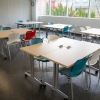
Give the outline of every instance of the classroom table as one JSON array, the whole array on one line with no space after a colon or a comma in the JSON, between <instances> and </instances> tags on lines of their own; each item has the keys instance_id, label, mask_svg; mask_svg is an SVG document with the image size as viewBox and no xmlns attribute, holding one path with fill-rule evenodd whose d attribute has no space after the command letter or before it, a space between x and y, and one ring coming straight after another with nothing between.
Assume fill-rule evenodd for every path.
<instances>
[{"instance_id":1,"label":"classroom table","mask_svg":"<svg viewBox=\"0 0 100 100\"><path fill-rule=\"evenodd\" d=\"M33 63L34 59L33 61L34 57L32 56L39 57L43 54L54 51L61 48L58 47L63 44L64 44L65 47L69 45L69 44L73 44L79 41L75 40L74 40L66 38L58 38L60 39L56 39L52 41L48 42L41 43L29 46L20 48L20 50L21 50L29 54L30 56L30 66L31 64L30 69L30 73L26 72L25 71L25 75L31 76L31 77L41 84L42 84L39 80L34 77L34 69L33 71L34 67L34 61ZM52 87L53 90L54 88L54 84L53 86L48 84L51 88ZM53 73L55 74L55 70ZM54 78L53 76L53 80L54 80ZM54 76L55 76L56 75L52 75ZM66 46L65 44L66 42ZM54 82L55 82L55 81L52 81Z\"/></svg>"},{"instance_id":2,"label":"classroom table","mask_svg":"<svg viewBox=\"0 0 100 100\"><path fill-rule=\"evenodd\" d=\"M18 28L16 29L6 30L0 31L0 56L1 54L4 58L5 60L7 58L3 51L3 39L8 38L9 34L15 33L19 33L20 31L20 35L25 35L27 31L30 31L30 29ZM38 32L40 31L35 31Z\"/></svg>"},{"instance_id":3,"label":"classroom table","mask_svg":"<svg viewBox=\"0 0 100 100\"><path fill-rule=\"evenodd\" d=\"M46 82L43 84L45 84L52 88L52 90L54 90L61 94L61 95L65 97L63 98L68 98L68 96L66 95L57 88L58 80L58 70L59 66L57 65L62 65L64 67L68 68L74 64L78 59L81 59L87 56L91 53L93 53L99 49L100 49L100 45L92 43L85 42L83 41L79 41L66 38L59 38L61 39L57 39L50 42L46 42L33 45L26 47L19 48L23 51L29 54L30 54L30 74L29 74L25 72L25 74L26 74L32 78L33 79L34 79L41 84L42 84L39 80L34 77L34 56L38 57L42 57L53 62L54 63L53 66L53 86ZM63 47L60 47L58 46L63 45ZM71 46L69 49L66 47Z\"/></svg>"},{"instance_id":4,"label":"classroom table","mask_svg":"<svg viewBox=\"0 0 100 100\"><path fill-rule=\"evenodd\" d=\"M95 35L100 36L100 29L98 28L92 28L87 30L81 31L79 32L86 35L86 41L89 34L90 35Z\"/></svg>"},{"instance_id":5,"label":"classroom table","mask_svg":"<svg viewBox=\"0 0 100 100\"><path fill-rule=\"evenodd\" d=\"M54 64L54 68L57 70L54 72L57 72L53 75L55 75L54 78L55 76L54 82L55 80L54 85L54 90L60 94L65 98L68 98L68 96L63 93L63 92L58 89L58 75L59 65L60 65L67 68L72 67L70 66L74 65L74 63L78 60L88 56L89 54L93 53L98 50L100 49L100 45L92 43L81 41L82 42L77 42L73 44L69 45L72 47L68 49L67 50L67 46L62 48L63 49L58 49L54 51L41 55L41 57L42 57L53 62ZM49 85L47 84L49 83L45 82L46 85ZM99 73L99 77L100 79L100 75ZM100 69L99 72L100 74ZM91 80L90 76L89 77ZM88 87L87 88L88 90Z\"/></svg>"},{"instance_id":6,"label":"classroom table","mask_svg":"<svg viewBox=\"0 0 100 100\"><path fill-rule=\"evenodd\" d=\"M40 24L44 22L42 22L31 21L29 22L18 22L14 24L17 24L17 28L19 28L19 24L22 24L24 29L24 25L33 25L33 30L35 30L35 29L34 25L37 24L39 24L39 33L40 31Z\"/></svg>"},{"instance_id":7,"label":"classroom table","mask_svg":"<svg viewBox=\"0 0 100 100\"><path fill-rule=\"evenodd\" d=\"M0 24L0 31L2 27L11 27L8 25L4 25Z\"/></svg>"},{"instance_id":8,"label":"classroom table","mask_svg":"<svg viewBox=\"0 0 100 100\"><path fill-rule=\"evenodd\" d=\"M66 26L72 27L71 26L73 25L65 24L54 24L50 25L43 25L41 26L46 28L46 39L48 35L48 28L52 28L56 29L55 34L56 36L57 34L58 29L62 29Z\"/></svg>"}]
</instances>

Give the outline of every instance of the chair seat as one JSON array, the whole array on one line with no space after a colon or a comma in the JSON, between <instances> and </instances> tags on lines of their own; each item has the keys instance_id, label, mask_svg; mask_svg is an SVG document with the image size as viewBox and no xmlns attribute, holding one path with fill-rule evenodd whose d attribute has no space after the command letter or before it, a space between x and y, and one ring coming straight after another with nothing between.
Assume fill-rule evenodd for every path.
<instances>
[{"instance_id":1,"label":"chair seat","mask_svg":"<svg viewBox=\"0 0 100 100\"><path fill-rule=\"evenodd\" d=\"M70 72L72 71L73 67L73 66L69 68L67 68L63 67L59 69L59 72L62 74L67 75L65 76L70 77Z\"/></svg>"},{"instance_id":2,"label":"chair seat","mask_svg":"<svg viewBox=\"0 0 100 100\"><path fill-rule=\"evenodd\" d=\"M71 76L70 73L72 70L74 65L69 68L67 68L63 67L59 69L59 72L62 74L66 75L68 77L75 77L81 74L81 73L78 74L74 76Z\"/></svg>"},{"instance_id":3,"label":"chair seat","mask_svg":"<svg viewBox=\"0 0 100 100\"><path fill-rule=\"evenodd\" d=\"M39 61L45 62L49 62L50 61L41 57L36 58L35 56L35 60L36 59Z\"/></svg>"},{"instance_id":4,"label":"chair seat","mask_svg":"<svg viewBox=\"0 0 100 100\"><path fill-rule=\"evenodd\" d=\"M24 41L29 42L30 39L35 38L37 37L35 36L28 38L21 39Z\"/></svg>"},{"instance_id":5,"label":"chair seat","mask_svg":"<svg viewBox=\"0 0 100 100\"><path fill-rule=\"evenodd\" d=\"M70 31L62 32L64 31L60 31L57 33L65 34L69 32Z\"/></svg>"},{"instance_id":6,"label":"chair seat","mask_svg":"<svg viewBox=\"0 0 100 100\"><path fill-rule=\"evenodd\" d=\"M22 41L19 39L15 41L9 41L8 40L7 45L14 45L19 43L20 42Z\"/></svg>"}]
</instances>

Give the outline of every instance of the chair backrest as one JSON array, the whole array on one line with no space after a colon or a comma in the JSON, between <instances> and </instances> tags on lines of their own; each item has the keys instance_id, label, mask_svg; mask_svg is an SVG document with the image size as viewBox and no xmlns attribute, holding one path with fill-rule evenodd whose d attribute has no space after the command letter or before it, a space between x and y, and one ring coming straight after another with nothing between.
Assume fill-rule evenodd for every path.
<instances>
[{"instance_id":1,"label":"chair backrest","mask_svg":"<svg viewBox=\"0 0 100 100\"><path fill-rule=\"evenodd\" d=\"M2 27L1 30L10 30L12 28L10 27Z\"/></svg>"},{"instance_id":2,"label":"chair backrest","mask_svg":"<svg viewBox=\"0 0 100 100\"><path fill-rule=\"evenodd\" d=\"M32 31L27 31L26 34L26 38L28 39L32 39L30 38L35 37L36 31L36 30Z\"/></svg>"},{"instance_id":3,"label":"chair backrest","mask_svg":"<svg viewBox=\"0 0 100 100\"><path fill-rule=\"evenodd\" d=\"M25 20L25 22L29 22L29 20Z\"/></svg>"},{"instance_id":4,"label":"chair backrest","mask_svg":"<svg viewBox=\"0 0 100 100\"><path fill-rule=\"evenodd\" d=\"M8 38L10 42L11 41L16 41L20 39L20 33L12 33L14 34L9 34Z\"/></svg>"},{"instance_id":5,"label":"chair backrest","mask_svg":"<svg viewBox=\"0 0 100 100\"><path fill-rule=\"evenodd\" d=\"M73 32L75 28L76 25L72 25L69 29L69 32Z\"/></svg>"},{"instance_id":6,"label":"chair backrest","mask_svg":"<svg viewBox=\"0 0 100 100\"><path fill-rule=\"evenodd\" d=\"M68 32L69 26L65 26L62 32L63 33Z\"/></svg>"},{"instance_id":7,"label":"chair backrest","mask_svg":"<svg viewBox=\"0 0 100 100\"><path fill-rule=\"evenodd\" d=\"M53 39L58 39L58 36L56 35L49 35L48 37L48 41L55 40Z\"/></svg>"},{"instance_id":8,"label":"chair backrest","mask_svg":"<svg viewBox=\"0 0 100 100\"><path fill-rule=\"evenodd\" d=\"M24 22L22 20L18 20L17 22Z\"/></svg>"},{"instance_id":9,"label":"chair backrest","mask_svg":"<svg viewBox=\"0 0 100 100\"><path fill-rule=\"evenodd\" d=\"M48 22L48 25L53 25L53 23L52 22Z\"/></svg>"},{"instance_id":10,"label":"chair backrest","mask_svg":"<svg viewBox=\"0 0 100 100\"><path fill-rule=\"evenodd\" d=\"M29 41L30 45L39 44L37 43L42 43L44 41L40 38L33 38L35 39L30 39Z\"/></svg>"},{"instance_id":11,"label":"chair backrest","mask_svg":"<svg viewBox=\"0 0 100 100\"><path fill-rule=\"evenodd\" d=\"M100 50L96 50L98 51L94 52L92 57L90 61L89 59L89 64L92 65L93 65L99 60Z\"/></svg>"},{"instance_id":12,"label":"chair backrest","mask_svg":"<svg viewBox=\"0 0 100 100\"><path fill-rule=\"evenodd\" d=\"M84 31L86 29L84 27L80 27L81 31Z\"/></svg>"},{"instance_id":13,"label":"chair backrest","mask_svg":"<svg viewBox=\"0 0 100 100\"><path fill-rule=\"evenodd\" d=\"M87 31L88 29L92 29L91 28L90 26L86 26Z\"/></svg>"},{"instance_id":14,"label":"chair backrest","mask_svg":"<svg viewBox=\"0 0 100 100\"><path fill-rule=\"evenodd\" d=\"M70 73L70 77L73 77L79 75L82 71L83 73L83 69L84 71L86 67L86 63L89 58L93 56L92 55L91 53L88 57L78 60L76 62L73 67L71 72Z\"/></svg>"}]
</instances>

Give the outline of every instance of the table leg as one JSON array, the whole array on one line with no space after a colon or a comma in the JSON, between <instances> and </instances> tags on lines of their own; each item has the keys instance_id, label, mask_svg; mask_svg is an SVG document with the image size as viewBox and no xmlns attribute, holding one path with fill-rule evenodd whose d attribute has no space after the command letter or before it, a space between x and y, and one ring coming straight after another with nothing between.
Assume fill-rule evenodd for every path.
<instances>
[{"instance_id":1,"label":"table leg","mask_svg":"<svg viewBox=\"0 0 100 100\"><path fill-rule=\"evenodd\" d=\"M57 63L56 65L56 78L55 82L56 80L55 85L55 91L62 95L64 98L68 99L68 96L66 95L58 89L58 76L59 72L58 74L59 69L59 65Z\"/></svg>"},{"instance_id":2,"label":"table leg","mask_svg":"<svg viewBox=\"0 0 100 100\"><path fill-rule=\"evenodd\" d=\"M55 85L56 73L56 63L54 63L53 66L53 86L46 82L44 83L47 85L53 89L51 90L55 90Z\"/></svg>"},{"instance_id":3,"label":"table leg","mask_svg":"<svg viewBox=\"0 0 100 100\"><path fill-rule=\"evenodd\" d=\"M100 54L99 56L99 80L100 78Z\"/></svg>"},{"instance_id":4,"label":"table leg","mask_svg":"<svg viewBox=\"0 0 100 100\"><path fill-rule=\"evenodd\" d=\"M88 34L86 34L86 41L88 41Z\"/></svg>"},{"instance_id":5,"label":"table leg","mask_svg":"<svg viewBox=\"0 0 100 100\"><path fill-rule=\"evenodd\" d=\"M33 30L35 30L34 25L33 23Z\"/></svg>"},{"instance_id":6,"label":"table leg","mask_svg":"<svg viewBox=\"0 0 100 100\"><path fill-rule=\"evenodd\" d=\"M5 54L3 52L3 39L0 39L0 56L1 54L4 58L5 60L7 58Z\"/></svg>"},{"instance_id":7,"label":"table leg","mask_svg":"<svg viewBox=\"0 0 100 100\"><path fill-rule=\"evenodd\" d=\"M48 28L46 26L46 39L48 35Z\"/></svg>"},{"instance_id":8,"label":"table leg","mask_svg":"<svg viewBox=\"0 0 100 100\"><path fill-rule=\"evenodd\" d=\"M17 28L19 28L19 24L17 24Z\"/></svg>"},{"instance_id":9,"label":"table leg","mask_svg":"<svg viewBox=\"0 0 100 100\"><path fill-rule=\"evenodd\" d=\"M40 32L40 23L39 25L39 34Z\"/></svg>"},{"instance_id":10,"label":"table leg","mask_svg":"<svg viewBox=\"0 0 100 100\"><path fill-rule=\"evenodd\" d=\"M30 72L25 72L25 76L29 76L40 84L42 84L38 79L34 77L34 56L30 55Z\"/></svg>"},{"instance_id":11,"label":"table leg","mask_svg":"<svg viewBox=\"0 0 100 100\"><path fill-rule=\"evenodd\" d=\"M56 36L58 32L58 28L57 30L56 28L55 34Z\"/></svg>"}]
</instances>

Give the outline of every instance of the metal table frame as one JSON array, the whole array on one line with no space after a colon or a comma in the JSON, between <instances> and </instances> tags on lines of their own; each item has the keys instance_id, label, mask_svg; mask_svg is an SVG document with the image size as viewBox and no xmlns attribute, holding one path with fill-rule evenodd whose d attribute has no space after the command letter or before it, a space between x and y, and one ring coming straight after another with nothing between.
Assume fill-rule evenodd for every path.
<instances>
[{"instance_id":1,"label":"metal table frame","mask_svg":"<svg viewBox=\"0 0 100 100\"><path fill-rule=\"evenodd\" d=\"M5 59L8 57L4 54L3 49L3 39L0 38L0 56L1 54L4 58Z\"/></svg>"}]
</instances>

